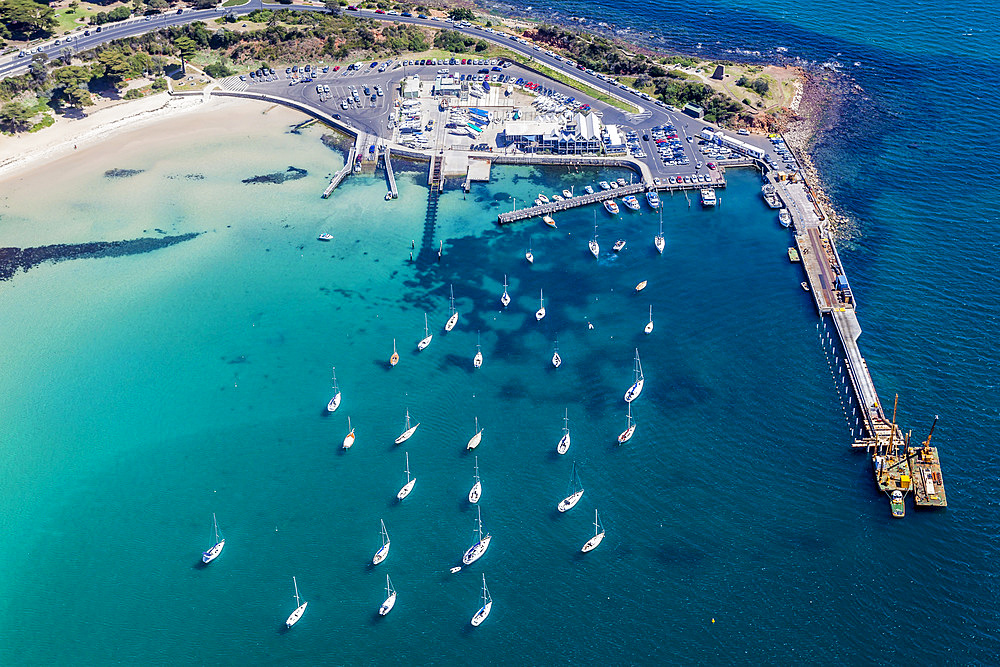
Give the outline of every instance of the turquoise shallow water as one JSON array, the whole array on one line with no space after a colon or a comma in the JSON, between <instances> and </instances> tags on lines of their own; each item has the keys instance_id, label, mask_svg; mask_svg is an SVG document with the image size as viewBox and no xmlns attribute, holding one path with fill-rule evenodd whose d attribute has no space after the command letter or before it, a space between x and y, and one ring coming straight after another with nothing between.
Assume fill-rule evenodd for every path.
<instances>
[{"instance_id":1,"label":"turquoise shallow water","mask_svg":"<svg viewBox=\"0 0 1000 667\"><path fill-rule=\"evenodd\" d=\"M990 276L996 188L936 166L983 150L952 140L982 130L982 120L947 111L929 141L927 113L905 91L928 85L942 42L909 43L896 51L869 44L845 27L818 41L820 18L800 9L795 16L740 15L738 46L784 43L821 62L840 51L859 60L869 94L816 150L839 204L862 224L863 236L842 252L861 304L862 346L884 401L899 391L904 422L920 438L936 412L950 500L949 510L892 521L862 458L847 448L851 435L799 269L786 261L787 236L761 201L754 173L731 170L720 208L707 213L678 196L664 200L665 255L653 250L656 216L597 212L603 255L597 262L587 252L595 211L585 208L558 217L558 231L536 221L498 229L495 214L538 194L598 181L598 173L504 168L468 195L446 191L429 248L444 241L443 261L409 263L410 241L421 247L427 194L422 171L400 176L401 200L385 203L380 178L351 178L326 202L317 195L344 158L320 146L316 129L288 135L283 119L262 118L255 133L219 132L212 142L130 150L71 172L43 199L26 184L9 186L0 221L3 245L25 246L201 231L197 239L146 255L43 265L0 286L0 461L0 569L0 663L14 664L382 662L386 659L449 663L675 662L694 663L885 662L989 664L996 653L996 478L989 471L996 414L995 293ZM479 454L484 525L495 537L486 557L457 575L447 572L472 542L474 513L465 501L474 465L464 448L477 417L485 432ZM634 408L636 436L617 448L635 347L639 347L648 384ZM228 547L208 569L196 565L209 543L212 511L218 514ZM241 179L291 166L308 169L308 177L278 185L243 185ZM485 572L495 603L489 621L473 632L467 622L479 607L479 572ZM558 514L574 459L587 492L574 511ZM580 556L596 506L609 536L594 553ZM310 608L291 633L280 631L293 606L292 574ZM397 607L385 620L376 617L387 572L400 593ZM392 446L407 407L421 428L404 447ZM393 539L389 559L372 570L382 517ZM334 364L345 400L337 414L324 414ZM404 505L392 500L404 480L404 450L418 483ZM568 407L574 444L566 458L553 454ZM450 284L462 316L455 332L442 333ZM133 178L109 181L100 174L113 167L147 169ZM435 338L426 352L415 352L427 312ZM359 437L352 451L340 453L349 415ZM514 302L504 313L498 303L505 273ZM534 322L539 288L545 290L547 318ZM565 364L555 371L549 361L556 338ZM478 330L486 362L472 369ZM618 236L629 241L620 257L607 251ZM386 367L394 337L403 361ZM642 334L652 304L656 330ZM328 245L313 240L326 229L336 236ZM522 259L530 241L536 263Z\"/></svg>"}]
</instances>

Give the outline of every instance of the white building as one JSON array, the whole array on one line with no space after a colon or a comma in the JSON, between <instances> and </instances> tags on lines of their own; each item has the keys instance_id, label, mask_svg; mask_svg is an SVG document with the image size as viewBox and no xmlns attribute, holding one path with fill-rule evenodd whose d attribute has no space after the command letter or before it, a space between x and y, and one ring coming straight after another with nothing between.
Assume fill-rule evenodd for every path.
<instances>
[{"instance_id":1,"label":"white building","mask_svg":"<svg viewBox=\"0 0 1000 667\"><path fill-rule=\"evenodd\" d=\"M405 99L414 99L419 97L420 93L420 81L419 76L414 75L404 79L402 83L402 97Z\"/></svg>"},{"instance_id":2,"label":"white building","mask_svg":"<svg viewBox=\"0 0 1000 667\"><path fill-rule=\"evenodd\" d=\"M547 121L510 121L506 123L501 140L507 145L514 145L522 150L530 152L548 152L559 154L601 153L602 149L601 135L603 127L599 118L594 114L577 113L568 117Z\"/></svg>"},{"instance_id":3,"label":"white building","mask_svg":"<svg viewBox=\"0 0 1000 667\"><path fill-rule=\"evenodd\" d=\"M700 135L702 139L731 149L753 158L758 159L762 159L765 153L762 149L732 137L726 135L721 131L714 132L707 128L702 130Z\"/></svg>"}]
</instances>

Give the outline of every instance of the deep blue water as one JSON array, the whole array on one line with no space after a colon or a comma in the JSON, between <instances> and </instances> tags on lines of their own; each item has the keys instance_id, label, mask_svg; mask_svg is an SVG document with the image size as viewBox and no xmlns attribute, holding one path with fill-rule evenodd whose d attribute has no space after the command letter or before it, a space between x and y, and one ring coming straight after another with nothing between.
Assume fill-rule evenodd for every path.
<instances>
[{"instance_id":1,"label":"deep blue water","mask_svg":"<svg viewBox=\"0 0 1000 667\"><path fill-rule=\"evenodd\" d=\"M381 181L352 179L327 203L315 197L330 159L307 148L316 135L274 137L259 165L214 167L210 155L174 156L177 171L205 170L205 183L185 186L188 197L145 203L178 230L210 230L193 243L146 256L43 266L4 285L3 522L0 660L3 664L373 663L821 663L993 664L998 650L998 484L993 454L998 429L996 231L1000 196L991 175L989 98L982 81L1000 53L989 6L776 5L619 5L601 4L600 19L653 32L679 50L775 52L815 64L837 60L862 88L814 152L838 208L858 222L860 233L841 252L860 305L861 345L884 403L900 393L900 422L922 439L935 413L950 507L893 521L856 452L819 333L823 329L784 252L789 240L760 200L755 174L731 170L719 210L704 213L678 196L665 201L663 257L651 248L657 220L647 211L612 222L598 210L604 254L597 263L586 252L594 211L582 209L560 216L556 232L534 222L497 230L491 221L512 202L598 179L596 173L504 168L468 195L446 191L435 237L445 241L444 260L415 266L406 261L410 238L421 239L426 192L419 174L401 177L401 200L383 204ZM446 572L470 543L474 513L463 499L472 480L472 459L463 450L477 415L486 433L478 457L484 486L483 519L495 542L481 562L454 576ZM234 177L290 165L308 167L313 176L250 202ZM648 386L635 407L636 437L616 448L635 347L640 348ZM407 408L422 427L406 446L418 486L402 507L390 501L403 480L403 448L391 446ZM229 542L222 557L205 570L193 566L207 541L214 510ZM577 509L556 513L575 459L587 492ZM482 571L496 603L487 623L470 632ZM311 605L300 625L286 635L280 624L293 607L291 575ZM375 619L387 571L401 596L389 618ZM582 558L595 506L609 534L603 545ZM332 364L346 396L340 412L324 416ZM386 564L369 568L384 518L394 543ZM463 316L455 332L442 335L450 283ZM567 458L552 454L568 407L574 444ZM149 167L144 193L157 185L159 157L98 167ZM435 339L424 353L413 352L427 311ZM359 437L350 453L338 453L349 415ZM566 15L593 16L593 5L551 3ZM505 313L497 303L505 273L515 302ZM403 361L391 372L385 365L394 336ZM556 337L565 363L557 372L547 363ZM548 317L535 323L538 289L545 289ZM487 361L471 369L478 330ZM75 211L99 229L101 207ZM618 235L630 240L620 257L606 251ZM651 304L656 328L649 338L641 333ZM324 247L311 240L324 228L336 241ZM529 241L538 260L529 268L522 258Z\"/></svg>"}]
</instances>

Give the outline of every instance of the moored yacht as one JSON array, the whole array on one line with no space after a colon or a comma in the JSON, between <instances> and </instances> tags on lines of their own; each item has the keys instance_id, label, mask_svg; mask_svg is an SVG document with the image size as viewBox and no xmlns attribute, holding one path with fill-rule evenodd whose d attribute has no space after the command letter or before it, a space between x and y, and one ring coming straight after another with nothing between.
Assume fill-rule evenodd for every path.
<instances>
[{"instance_id":1,"label":"moored yacht","mask_svg":"<svg viewBox=\"0 0 1000 667\"><path fill-rule=\"evenodd\" d=\"M574 507L580 500L584 492L583 488L576 470L575 462L574 461L569 491L569 495L557 504L558 512L563 513Z\"/></svg>"},{"instance_id":2,"label":"moored yacht","mask_svg":"<svg viewBox=\"0 0 1000 667\"><path fill-rule=\"evenodd\" d=\"M590 551L597 547L604 538L605 532L599 520L599 516L597 511L595 508L595 536L589 539L582 548L581 551L585 553Z\"/></svg>"},{"instance_id":3,"label":"moored yacht","mask_svg":"<svg viewBox=\"0 0 1000 667\"><path fill-rule=\"evenodd\" d=\"M221 553L225 545L225 539L221 537L215 513L213 513L214 537L213 546L208 550L203 552L202 561L204 564L208 564L217 558Z\"/></svg>"},{"instance_id":4,"label":"moored yacht","mask_svg":"<svg viewBox=\"0 0 1000 667\"><path fill-rule=\"evenodd\" d=\"M387 597L379 609L379 615L384 616L390 612L396 603L397 594L392 585L388 573L387 575L387 585L386 589Z\"/></svg>"},{"instance_id":5,"label":"moored yacht","mask_svg":"<svg viewBox=\"0 0 1000 667\"><path fill-rule=\"evenodd\" d=\"M571 443L571 438L568 426L568 408L566 411L564 418L564 423L563 434L557 446L557 454L563 455L567 453Z\"/></svg>"},{"instance_id":6,"label":"moored yacht","mask_svg":"<svg viewBox=\"0 0 1000 667\"><path fill-rule=\"evenodd\" d=\"M333 386L333 396L328 403L327 407L327 411L332 413L337 410L341 402L341 392L337 384L335 372L335 366L332 371L333 378L332 382Z\"/></svg>"},{"instance_id":7,"label":"moored yacht","mask_svg":"<svg viewBox=\"0 0 1000 667\"><path fill-rule=\"evenodd\" d=\"M543 204L551 203L550 202L549 198L545 195L544 194L540 194L539 193L538 198Z\"/></svg>"},{"instance_id":8,"label":"moored yacht","mask_svg":"<svg viewBox=\"0 0 1000 667\"><path fill-rule=\"evenodd\" d=\"M594 238L589 241L589 250L596 260L599 258L600 248L597 239L597 232L596 215L595 211L595 229Z\"/></svg>"},{"instance_id":9,"label":"moored yacht","mask_svg":"<svg viewBox=\"0 0 1000 667\"><path fill-rule=\"evenodd\" d=\"M467 450L475 449L481 443L483 430L478 427L478 417L475 417L475 426L476 432L472 437L467 444Z\"/></svg>"},{"instance_id":10,"label":"moored yacht","mask_svg":"<svg viewBox=\"0 0 1000 667\"><path fill-rule=\"evenodd\" d=\"M482 607L477 611L471 620L471 624L477 628L490 614L492 606L492 600L485 582L485 574L483 574L483 594L482 592L483 603Z\"/></svg>"},{"instance_id":11,"label":"moored yacht","mask_svg":"<svg viewBox=\"0 0 1000 667\"><path fill-rule=\"evenodd\" d=\"M455 326L458 320L459 315L457 310L455 307L453 286L451 286L450 301L450 308L451 314L444 327L445 332L450 332Z\"/></svg>"},{"instance_id":12,"label":"moored yacht","mask_svg":"<svg viewBox=\"0 0 1000 667\"><path fill-rule=\"evenodd\" d=\"M584 189L586 194L594 194L594 189L591 185L587 185Z\"/></svg>"},{"instance_id":13,"label":"moored yacht","mask_svg":"<svg viewBox=\"0 0 1000 667\"><path fill-rule=\"evenodd\" d=\"M477 527L478 541L467 550L463 556L463 565L469 565L477 560L485 554L491 542L491 535L488 533L484 536L482 532L481 509L477 504Z\"/></svg>"},{"instance_id":14,"label":"moored yacht","mask_svg":"<svg viewBox=\"0 0 1000 667\"><path fill-rule=\"evenodd\" d=\"M657 192L652 190L647 192L645 196L648 204L651 208L656 209L660 208L661 203Z\"/></svg>"},{"instance_id":15,"label":"moored yacht","mask_svg":"<svg viewBox=\"0 0 1000 667\"><path fill-rule=\"evenodd\" d=\"M713 207L718 203L714 188L702 188L700 193L702 206L709 207Z\"/></svg>"},{"instance_id":16,"label":"moored yacht","mask_svg":"<svg viewBox=\"0 0 1000 667\"><path fill-rule=\"evenodd\" d=\"M788 210L783 208L779 211L778 220L779 218L779 223L782 227L787 228L789 227L791 222L791 218L790 214Z\"/></svg>"},{"instance_id":17,"label":"moored yacht","mask_svg":"<svg viewBox=\"0 0 1000 667\"><path fill-rule=\"evenodd\" d=\"M540 307L538 311L536 311L536 320L539 321L544 318L546 314L546 310L544 306L544 302L543 293L540 289Z\"/></svg>"},{"instance_id":18,"label":"moored yacht","mask_svg":"<svg viewBox=\"0 0 1000 667\"><path fill-rule=\"evenodd\" d=\"M625 393L624 400L629 403L636 399L642 392L644 385L644 377L641 366L638 350L635 350L634 371L634 382Z\"/></svg>"},{"instance_id":19,"label":"moored yacht","mask_svg":"<svg viewBox=\"0 0 1000 667\"><path fill-rule=\"evenodd\" d=\"M611 189L611 187L608 181L599 181L599 186L602 190L606 191Z\"/></svg>"},{"instance_id":20,"label":"moored yacht","mask_svg":"<svg viewBox=\"0 0 1000 667\"><path fill-rule=\"evenodd\" d=\"M384 524L384 520L380 519L381 527L381 537L382 545L378 550L373 557L372 562L373 565L377 565L384 561L388 554L390 547L390 540Z\"/></svg>"},{"instance_id":21,"label":"moored yacht","mask_svg":"<svg viewBox=\"0 0 1000 667\"><path fill-rule=\"evenodd\" d=\"M297 607L289 616L286 620L286 628L290 628L300 620L306 609L308 602L300 602L300 598L297 589L297 582L295 577L293 575L293 583L295 590L295 595Z\"/></svg>"},{"instance_id":22,"label":"moored yacht","mask_svg":"<svg viewBox=\"0 0 1000 667\"><path fill-rule=\"evenodd\" d=\"M429 334L429 330L427 320L427 315L425 312L425 337L418 342L417 349L420 350L424 350L432 342L433 335Z\"/></svg>"}]
</instances>

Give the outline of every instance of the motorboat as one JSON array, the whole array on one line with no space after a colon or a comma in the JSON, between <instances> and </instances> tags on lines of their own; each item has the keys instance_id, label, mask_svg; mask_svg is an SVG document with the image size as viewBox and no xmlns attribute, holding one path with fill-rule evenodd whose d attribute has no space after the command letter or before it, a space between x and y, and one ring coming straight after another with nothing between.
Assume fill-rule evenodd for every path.
<instances>
[{"instance_id":1,"label":"motorboat","mask_svg":"<svg viewBox=\"0 0 1000 667\"><path fill-rule=\"evenodd\" d=\"M637 199L634 195L628 195L622 199L623 203L630 209L636 211L641 209L640 205Z\"/></svg>"},{"instance_id":2,"label":"motorboat","mask_svg":"<svg viewBox=\"0 0 1000 667\"><path fill-rule=\"evenodd\" d=\"M700 192L702 206L709 207L713 207L718 203L714 188L702 188Z\"/></svg>"},{"instance_id":3,"label":"motorboat","mask_svg":"<svg viewBox=\"0 0 1000 667\"><path fill-rule=\"evenodd\" d=\"M779 211L778 220L779 218L779 223L782 227L787 228L790 226L791 221L791 217L789 211L784 208Z\"/></svg>"},{"instance_id":4,"label":"motorboat","mask_svg":"<svg viewBox=\"0 0 1000 667\"><path fill-rule=\"evenodd\" d=\"M605 208L610 214L615 215L619 214L620 210L616 202L612 200L604 200L603 204Z\"/></svg>"},{"instance_id":5,"label":"motorboat","mask_svg":"<svg viewBox=\"0 0 1000 667\"><path fill-rule=\"evenodd\" d=\"M608 190L612 188L608 182L609 181L600 181L599 183L599 187L603 190Z\"/></svg>"},{"instance_id":6,"label":"motorboat","mask_svg":"<svg viewBox=\"0 0 1000 667\"><path fill-rule=\"evenodd\" d=\"M584 189L586 194L594 194L594 189L591 185L587 185Z\"/></svg>"},{"instance_id":7,"label":"motorboat","mask_svg":"<svg viewBox=\"0 0 1000 667\"><path fill-rule=\"evenodd\" d=\"M614 244L612 249L616 252L622 251L626 245L626 241L622 239L618 239Z\"/></svg>"},{"instance_id":8,"label":"motorboat","mask_svg":"<svg viewBox=\"0 0 1000 667\"><path fill-rule=\"evenodd\" d=\"M333 238L332 234L328 233L322 233L318 235L318 240L323 241L328 241L333 239Z\"/></svg>"},{"instance_id":9,"label":"motorboat","mask_svg":"<svg viewBox=\"0 0 1000 667\"><path fill-rule=\"evenodd\" d=\"M648 204L651 208L655 209L659 209L661 204L660 200L656 191L648 191L645 196Z\"/></svg>"}]
</instances>

